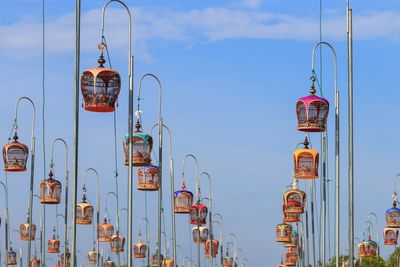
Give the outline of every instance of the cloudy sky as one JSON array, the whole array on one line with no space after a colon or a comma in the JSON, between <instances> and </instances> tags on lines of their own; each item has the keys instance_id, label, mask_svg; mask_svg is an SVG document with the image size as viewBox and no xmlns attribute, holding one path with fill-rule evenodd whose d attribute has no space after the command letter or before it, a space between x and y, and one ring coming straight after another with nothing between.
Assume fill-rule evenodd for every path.
<instances>
[{"instance_id":1,"label":"cloudy sky","mask_svg":"<svg viewBox=\"0 0 400 267\"><path fill-rule=\"evenodd\" d=\"M190 152L198 157L201 171L209 171L213 180L214 211L224 215L224 234L235 233L238 238L238 245L249 260L249 266L272 266L280 261L281 248L274 240L274 226L281 222L282 192L289 183L293 166L292 153L295 145L303 140L303 134L296 131L295 100L308 94L312 49L319 40L320 1L316 0L294 1L263 0L179 1L139 0L127 2L133 16L133 50L135 57L135 91L140 77L149 72L156 74L163 84L163 115L165 123L171 128L176 184L180 181L183 157ZM399 112L398 101L398 79L400 23L400 0L353 0L354 41L356 226L356 236L362 238L362 226L371 211L378 215L378 235L381 240L384 223L384 209L390 206L394 175L399 172L398 153ZM12 125L16 100L23 95L34 99L37 109L35 190L38 194L39 181L45 176L44 167L42 116L42 0L5 0L0 2L0 72L2 76L1 135L6 143ZM70 1L46 0L45 75L45 136L46 166L49 162L52 140L62 136L72 145L73 102L74 4ZM347 67L345 1L322 1L322 39L335 46L338 59L338 83L341 94L342 216L342 254L347 248ZM83 174L86 168L93 167L99 171L101 178L101 196L115 189L114 138L113 115L90 113L80 109L80 188L83 183ZM119 71L123 79L116 122L117 153L119 177L120 207L126 207L126 170L123 164L122 138L127 131L127 16L118 5L110 5L106 15L105 35L107 39L113 68ZM101 8L105 1L82 1L81 70L95 66L98 55L97 45L101 37ZM29 173L8 175L11 223L12 230L26 219ZM143 84L143 99L142 103L144 128L149 129L156 121L158 92L153 81L147 79ZM322 49L322 66L317 55L317 71L322 70L322 86L326 97L333 103L333 65L330 50ZM24 103L19 113L20 141L30 144L31 108ZM184 256L190 256L187 217L177 218L178 240ZM154 249L156 237L156 194L148 193L151 243ZM92 228L83 226L78 229L79 237L78 248L84 256L91 245ZM135 190L135 240L140 218L144 216L144 193ZM329 179L334 178L333 113L332 109L329 124ZM57 146L54 155L56 176L63 181L64 157L62 147ZM333 255L333 195L334 181L329 183L330 203L330 238L328 257ZM55 207L48 207L46 219L48 234L55 223ZM187 185L194 191L194 167L188 162L186 173ZM88 176L88 200L95 202L95 178ZM165 219L168 236L170 204L166 200ZM109 211L115 223L114 200L109 200ZM206 180L202 180L203 194L208 195ZM385 257L393 250L386 247L381 251ZM34 222L39 225L39 213L35 211ZM169 179L165 179L164 188L169 192ZM313 134L311 140L318 144L319 137ZM122 232L126 233L126 223L121 222ZM17 236L12 235L13 244L18 244ZM103 246L105 255L109 254L107 246ZM39 205L36 201L33 208L38 211ZM126 215L122 212L121 221L125 221Z\"/></svg>"}]
</instances>

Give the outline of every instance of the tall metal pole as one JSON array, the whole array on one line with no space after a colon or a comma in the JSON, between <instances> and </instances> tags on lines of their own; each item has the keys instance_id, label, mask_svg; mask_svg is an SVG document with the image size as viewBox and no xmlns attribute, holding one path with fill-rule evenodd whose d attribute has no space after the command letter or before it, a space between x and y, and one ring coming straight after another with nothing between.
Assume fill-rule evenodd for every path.
<instances>
[{"instance_id":1,"label":"tall metal pole","mask_svg":"<svg viewBox=\"0 0 400 267\"><path fill-rule=\"evenodd\" d=\"M119 209L117 205L116 212L116 234L118 238L120 234L119 229L119 220L120 218ZM106 195L105 200L105 207L107 207L107 203L108 197L110 194L114 196L116 200L117 203L118 201L118 195L116 193L112 192L108 192ZM120 265L120 256L118 251L117 253L117 266L119 267Z\"/></svg>"},{"instance_id":2,"label":"tall metal pole","mask_svg":"<svg viewBox=\"0 0 400 267\"><path fill-rule=\"evenodd\" d=\"M7 255L9 248L9 237L8 233L9 225L8 208L8 192L7 187L4 183L0 181L0 184L3 186L4 190L5 204L4 202L5 207L4 211L5 221L5 251L6 249L5 257L7 257Z\"/></svg>"},{"instance_id":3,"label":"tall metal pole","mask_svg":"<svg viewBox=\"0 0 400 267\"><path fill-rule=\"evenodd\" d=\"M214 217L219 217L220 221L219 220L221 229L220 234L220 257L221 263L220 263L222 266L223 262L224 255L223 244L224 244L223 241L223 218L221 214L220 213L216 213L215 212Z\"/></svg>"},{"instance_id":4,"label":"tall metal pole","mask_svg":"<svg viewBox=\"0 0 400 267\"><path fill-rule=\"evenodd\" d=\"M339 155L340 147L339 115L339 92L337 84L337 58L335 50L332 45L327 42L320 41L313 49L312 52L312 71L315 76L315 51L318 46L326 45L332 51L334 63L334 84L335 106L335 201L335 245L336 263L336 267L339 267L340 240L340 174L340 159ZM323 166L323 177L324 181L323 190L323 196L324 206L326 205L326 166ZM326 162L326 137L327 136L323 135L323 154L324 162ZM325 229L325 214L321 214L324 221L323 228ZM325 259L325 250L323 253L323 259ZM325 230L322 231L325 238ZM325 212L325 206L323 208L323 213ZM323 243L325 248L325 240ZM326 262L323 260L323 264Z\"/></svg>"},{"instance_id":5,"label":"tall metal pole","mask_svg":"<svg viewBox=\"0 0 400 267\"><path fill-rule=\"evenodd\" d=\"M80 36L81 4L81 0L76 0L75 9L75 52L74 75L74 117L73 136L72 167L73 171L72 178L72 233L71 255L72 259L71 264L72 267L76 267L76 217L77 195L78 173L78 158L79 118L79 99L80 77ZM66 257L66 254L63 256Z\"/></svg>"},{"instance_id":6,"label":"tall metal pole","mask_svg":"<svg viewBox=\"0 0 400 267\"><path fill-rule=\"evenodd\" d=\"M176 246L177 248L176 241L176 225L175 221L174 202L174 186L175 188L174 181L174 163L172 149L172 142L171 140L172 138L170 129L164 124L163 123L163 128L167 129L169 140L168 138L169 148L169 164L170 178L171 192L170 196L171 200L171 219L172 223L171 225L173 249L173 259L175 263L177 262L176 257ZM151 128L150 134L152 135L152 132L155 127L158 126L158 123Z\"/></svg>"},{"instance_id":7,"label":"tall metal pole","mask_svg":"<svg viewBox=\"0 0 400 267\"><path fill-rule=\"evenodd\" d=\"M312 244L313 262L313 266L317 266L316 264L316 260L315 237L315 224L314 217L315 219L314 212L314 188L313 181L310 181L310 195L311 215L311 228Z\"/></svg>"},{"instance_id":8,"label":"tall metal pole","mask_svg":"<svg viewBox=\"0 0 400 267\"><path fill-rule=\"evenodd\" d=\"M96 224L97 234L97 245L96 243L97 248L96 249L99 256L99 233L98 228L99 228L100 208L100 196L99 198L100 192L100 188L99 186L100 182L100 178L98 172L93 168L87 168L84 175L84 188L86 184L86 180L88 172L91 171L95 174L96 178L97 185L96 196L96 220L97 226ZM96 265L99 267L99 260L97 260ZM118 223L117 225L117 234L118 232ZM65 256L64 259L66 258Z\"/></svg>"},{"instance_id":9,"label":"tall metal pole","mask_svg":"<svg viewBox=\"0 0 400 267\"><path fill-rule=\"evenodd\" d=\"M205 175L208 177L209 183L209 211L208 209L209 215L209 220L210 242L209 246L210 251L209 260L209 266L212 267L213 265L213 256L212 241L213 237L212 218L212 195L211 190L212 188L211 183L211 179L210 175L206 172L202 172L200 175L201 178L201 175ZM200 236L200 231L199 234Z\"/></svg>"},{"instance_id":10,"label":"tall metal pole","mask_svg":"<svg viewBox=\"0 0 400 267\"><path fill-rule=\"evenodd\" d=\"M308 217L308 205L306 205L305 208L305 250L306 248L305 256L306 266L308 267L309 265L309 234Z\"/></svg>"},{"instance_id":11,"label":"tall metal pole","mask_svg":"<svg viewBox=\"0 0 400 267\"><path fill-rule=\"evenodd\" d=\"M349 178L349 246L350 250L349 261L349 267L354 267L354 249L353 245L354 235L354 166L353 135L353 51L352 14L352 10L350 7L349 0L347 0L347 33L348 55L348 116L349 138L348 158L349 158L348 172Z\"/></svg>"},{"instance_id":12,"label":"tall metal pole","mask_svg":"<svg viewBox=\"0 0 400 267\"><path fill-rule=\"evenodd\" d=\"M159 144L158 167L158 177L159 181L158 200L158 252L159 250L158 257L158 267L161 267L162 263L161 262L161 242L162 220L162 186L163 188L162 179L162 154L163 132L163 119L161 115L162 105L162 97L163 89L160 81L158 77L151 73L145 73L141 78L139 83L138 94L138 102L140 101L141 89L142 82L145 77L151 77L156 80L159 87L159 98L158 121L158 130Z\"/></svg>"},{"instance_id":13,"label":"tall metal pole","mask_svg":"<svg viewBox=\"0 0 400 267\"><path fill-rule=\"evenodd\" d=\"M195 161L196 167L196 195L197 203L199 203L201 202L200 189L200 177L199 173L198 162L197 158L193 155L191 154L187 154L189 155L186 155L183 161L183 168L182 177L184 177L185 163L187 158L191 158ZM200 262L201 264L200 251L200 238L198 241L198 247L197 251L198 253L197 261L198 267L201 267ZM200 234L200 232L199 227L198 225L197 229Z\"/></svg>"},{"instance_id":14,"label":"tall metal pole","mask_svg":"<svg viewBox=\"0 0 400 267\"><path fill-rule=\"evenodd\" d=\"M373 212L370 212L368 216L368 220L369 218L369 217L373 216L375 220L376 226L377 231L376 229L377 246L377 250L378 262L378 266L380 266L380 240L378 232L379 227L378 223L378 219L377 215Z\"/></svg>"},{"instance_id":15,"label":"tall metal pole","mask_svg":"<svg viewBox=\"0 0 400 267\"><path fill-rule=\"evenodd\" d=\"M107 7L110 3L115 2L120 4L124 7L127 12L128 16L128 38L129 36L128 45L128 59L129 65L128 69L129 81L129 89L128 112L128 134L129 138L133 138L133 89L134 57L132 54L132 17L129 8L123 1L119 0L110 0L102 7L102 40L104 37L105 15L105 11ZM133 156L133 152L132 139L128 145L128 211L128 217L127 215L128 227L127 239L128 247L128 267L132 267L133 259L133 237L132 233L133 223L133 167L132 162Z\"/></svg>"},{"instance_id":16,"label":"tall metal pole","mask_svg":"<svg viewBox=\"0 0 400 267\"><path fill-rule=\"evenodd\" d=\"M31 164L30 183L29 204L29 212L28 210L29 216L29 225L28 232L29 230L28 242L27 261L27 265L28 267L30 263L31 247L31 231L32 223L33 211L32 207L33 197L34 172L35 148L35 137L34 133L35 129L35 117L36 113L35 106L33 102L30 98L26 97L23 97L19 98L16 104L15 116L15 120L14 125L16 130L18 126L17 125L18 111L19 105L22 100L26 100L32 105L33 113L32 123L31 142Z\"/></svg>"}]
</instances>

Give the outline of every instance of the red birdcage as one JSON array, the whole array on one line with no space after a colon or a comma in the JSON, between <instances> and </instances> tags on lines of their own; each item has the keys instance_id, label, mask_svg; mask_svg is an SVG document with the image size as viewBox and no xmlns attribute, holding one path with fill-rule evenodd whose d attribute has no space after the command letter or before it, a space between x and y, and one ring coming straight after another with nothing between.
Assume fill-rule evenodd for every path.
<instances>
[{"instance_id":1,"label":"red birdcage","mask_svg":"<svg viewBox=\"0 0 400 267\"><path fill-rule=\"evenodd\" d=\"M41 182L40 185L40 203L45 204L59 204L61 200L61 196L62 186L60 181L53 179L53 172L54 171L50 170L49 177Z\"/></svg>"},{"instance_id":2,"label":"red birdcage","mask_svg":"<svg viewBox=\"0 0 400 267\"><path fill-rule=\"evenodd\" d=\"M48 242L48 247L47 252L50 253L59 253L60 251L60 242L56 236L56 231L54 227L53 229L53 235L52 239L49 239Z\"/></svg>"},{"instance_id":3,"label":"red birdcage","mask_svg":"<svg viewBox=\"0 0 400 267\"><path fill-rule=\"evenodd\" d=\"M158 168L157 166L151 165L152 166L139 167L138 170L138 184L137 189L143 191L155 191L159 190L159 179L158 172L159 174Z\"/></svg>"},{"instance_id":4,"label":"red birdcage","mask_svg":"<svg viewBox=\"0 0 400 267\"><path fill-rule=\"evenodd\" d=\"M3 154L4 166L4 170L8 172L17 172L26 171L26 167L29 151L28 147L24 144L18 142L18 136L16 130L13 139L15 140L3 146Z\"/></svg>"},{"instance_id":5,"label":"red birdcage","mask_svg":"<svg viewBox=\"0 0 400 267\"><path fill-rule=\"evenodd\" d=\"M326 99L319 97L315 95L316 92L314 83L315 81L315 77L312 77L312 85L310 91L311 94L309 96L303 97L297 100L296 107L297 117L298 121L298 125L297 129L300 131L309 132L324 132L326 129L327 120L329 111L329 103Z\"/></svg>"},{"instance_id":6,"label":"red birdcage","mask_svg":"<svg viewBox=\"0 0 400 267\"><path fill-rule=\"evenodd\" d=\"M197 203L199 204L193 204L190 213L190 223L194 225L202 225L206 224L207 214L208 216L208 210L207 206L201 203Z\"/></svg>"},{"instance_id":7,"label":"red birdcage","mask_svg":"<svg viewBox=\"0 0 400 267\"><path fill-rule=\"evenodd\" d=\"M100 242L110 242L112 237L114 233L114 228L112 224L108 223L107 217L105 215L103 223L98 226L99 243Z\"/></svg>"},{"instance_id":8,"label":"red birdcage","mask_svg":"<svg viewBox=\"0 0 400 267\"><path fill-rule=\"evenodd\" d=\"M219 245L219 241L214 239L207 239L207 240L205 244L205 257L210 257L210 244L211 242L212 250L212 254L211 252L212 258L215 258L217 256L218 252Z\"/></svg>"},{"instance_id":9,"label":"red birdcage","mask_svg":"<svg viewBox=\"0 0 400 267\"><path fill-rule=\"evenodd\" d=\"M40 259L37 259L36 256L30 260L30 267L39 267L41 266L40 262L41 263Z\"/></svg>"},{"instance_id":10,"label":"red birdcage","mask_svg":"<svg viewBox=\"0 0 400 267\"><path fill-rule=\"evenodd\" d=\"M121 79L119 73L111 69L104 67L105 60L102 52L98 61L99 65L97 68L92 68L85 70L81 76L81 90L84 101L83 106L85 110L95 112L111 112L115 111L115 107L121 87Z\"/></svg>"},{"instance_id":11,"label":"red birdcage","mask_svg":"<svg viewBox=\"0 0 400 267\"><path fill-rule=\"evenodd\" d=\"M11 244L10 247L9 251L7 251L7 265L17 265L17 253L13 250Z\"/></svg>"},{"instance_id":12,"label":"red birdcage","mask_svg":"<svg viewBox=\"0 0 400 267\"><path fill-rule=\"evenodd\" d=\"M145 258L146 256L147 250L148 248L146 244L142 243L141 237L139 235L139 239L138 241L134 246L134 258L139 258L137 259Z\"/></svg>"},{"instance_id":13,"label":"red birdcage","mask_svg":"<svg viewBox=\"0 0 400 267\"><path fill-rule=\"evenodd\" d=\"M35 240L36 229L36 225L32 223L31 226L31 230L29 227L29 225L30 219L28 215L27 221L26 223L20 224L20 240L24 241L28 241L29 239L29 232L31 236L31 240ZM30 231L28 230L30 229Z\"/></svg>"},{"instance_id":14,"label":"red birdcage","mask_svg":"<svg viewBox=\"0 0 400 267\"><path fill-rule=\"evenodd\" d=\"M397 245L397 242L399 233L399 229L397 228L385 228L384 231L384 244L387 245Z\"/></svg>"},{"instance_id":15,"label":"red birdcage","mask_svg":"<svg viewBox=\"0 0 400 267\"><path fill-rule=\"evenodd\" d=\"M94 209L92 205L88 203L87 202L86 194L84 193L82 198L82 202L77 204L76 211L76 224L87 225L93 224L92 223L92 221ZM83 192L86 192L86 188L84 186L83 188Z\"/></svg>"},{"instance_id":16,"label":"red birdcage","mask_svg":"<svg viewBox=\"0 0 400 267\"><path fill-rule=\"evenodd\" d=\"M306 196L305 192L297 188L297 183L295 179L294 180L291 189L285 191L283 197L286 213L299 214L305 213L304 212L304 208L306 201Z\"/></svg>"},{"instance_id":17,"label":"red birdcage","mask_svg":"<svg viewBox=\"0 0 400 267\"><path fill-rule=\"evenodd\" d=\"M276 227L276 242L290 242L291 239L292 227L290 224L282 223L283 224L278 224Z\"/></svg>"},{"instance_id":18,"label":"red birdcage","mask_svg":"<svg viewBox=\"0 0 400 267\"><path fill-rule=\"evenodd\" d=\"M113 252L123 252L124 250L125 241L125 237L120 234L116 235L112 235L110 243L112 253Z\"/></svg>"},{"instance_id":19,"label":"red birdcage","mask_svg":"<svg viewBox=\"0 0 400 267\"><path fill-rule=\"evenodd\" d=\"M136 128L135 134L134 132L133 138L130 138L129 135L125 136L123 144L125 155L125 165L128 166L129 162L129 143L132 142L133 149L132 160L132 165L136 167L145 166L151 166L151 155L153 144L153 140L151 136L146 134L143 134L141 130L141 125L138 120L135 126Z\"/></svg>"},{"instance_id":20,"label":"red birdcage","mask_svg":"<svg viewBox=\"0 0 400 267\"><path fill-rule=\"evenodd\" d=\"M187 190L182 176L182 185L181 190L175 191L174 194L174 211L175 213L186 214L190 213L192 208L193 202L193 193Z\"/></svg>"},{"instance_id":21,"label":"red birdcage","mask_svg":"<svg viewBox=\"0 0 400 267\"><path fill-rule=\"evenodd\" d=\"M92 265L97 264L98 255L94 248L92 249L94 250L90 250L88 253L88 263Z\"/></svg>"},{"instance_id":22,"label":"red birdcage","mask_svg":"<svg viewBox=\"0 0 400 267\"><path fill-rule=\"evenodd\" d=\"M314 179L318 178L319 154L317 150L311 149L308 147L309 143L306 136L304 143L304 149L296 149L294 152L294 174L295 178L300 179Z\"/></svg>"},{"instance_id":23,"label":"red birdcage","mask_svg":"<svg viewBox=\"0 0 400 267\"><path fill-rule=\"evenodd\" d=\"M283 222L285 223L289 223L300 222L301 220L300 216L301 214L290 213L286 211L286 207L287 206L283 205L283 215L284 213Z\"/></svg>"},{"instance_id":24,"label":"red birdcage","mask_svg":"<svg viewBox=\"0 0 400 267\"><path fill-rule=\"evenodd\" d=\"M192 227L192 233L193 241L196 243L204 243L207 241L209 233L209 229L207 227L203 226Z\"/></svg>"}]
</instances>

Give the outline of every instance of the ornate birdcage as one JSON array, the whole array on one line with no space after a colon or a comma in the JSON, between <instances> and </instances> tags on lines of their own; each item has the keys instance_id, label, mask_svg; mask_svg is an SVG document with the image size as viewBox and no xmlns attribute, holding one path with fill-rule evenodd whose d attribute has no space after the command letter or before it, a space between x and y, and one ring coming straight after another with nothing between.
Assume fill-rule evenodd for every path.
<instances>
[{"instance_id":1,"label":"ornate birdcage","mask_svg":"<svg viewBox=\"0 0 400 267\"><path fill-rule=\"evenodd\" d=\"M175 267L174 260L172 259L167 259L167 258L162 261L162 266L165 267Z\"/></svg>"},{"instance_id":2,"label":"ornate birdcage","mask_svg":"<svg viewBox=\"0 0 400 267\"><path fill-rule=\"evenodd\" d=\"M70 254L68 247L66 250L66 263L67 267L70 267L71 265L70 260L71 256L71 252ZM64 253L62 253L60 259L61 257L61 263L64 263Z\"/></svg>"},{"instance_id":3,"label":"ornate birdcage","mask_svg":"<svg viewBox=\"0 0 400 267\"><path fill-rule=\"evenodd\" d=\"M384 244L387 245L397 245L397 242L399 233L399 229L397 228L385 228L384 231Z\"/></svg>"},{"instance_id":4,"label":"ornate birdcage","mask_svg":"<svg viewBox=\"0 0 400 267\"><path fill-rule=\"evenodd\" d=\"M153 267L157 267L158 265L158 257L159 253L158 248L157 246L156 249L155 253L152 254L151 259L151 266ZM160 256L161 262L165 261L164 260L164 257L161 253Z\"/></svg>"},{"instance_id":5,"label":"ornate birdcage","mask_svg":"<svg viewBox=\"0 0 400 267\"><path fill-rule=\"evenodd\" d=\"M110 242L112 237L114 233L114 228L112 224L108 223L107 216L105 216L104 219L103 223L98 226L98 241L101 242Z\"/></svg>"},{"instance_id":6,"label":"ornate birdcage","mask_svg":"<svg viewBox=\"0 0 400 267\"><path fill-rule=\"evenodd\" d=\"M40 262L41 263L40 259L37 259L35 255L31 260L30 263L30 267L39 267L41 266Z\"/></svg>"},{"instance_id":7,"label":"ornate birdcage","mask_svg":"<svg viewBox=\"0 0 400 267\"><path fill-rule=\"evenodd\" d=\"M54 226L53 231L53 238L48 240L48 245L47 252L50 253L59 253L60 251L60 242L56 236L56 230Z\"/></svg>"},{"instance_id":8,"label":"ornate birdcage","mask_svg":"<svg viewBox=\"0 0 400 267\"><path fill-rule=\"evenodd\" d=\"M210 244L211 242L212 250L212 254L211 252L212 258L215 258L217 256L218 252L219 245L219 241L214 239L207 239L206 243L205 244L205 249L204 254L205 252L205 257L210 257Z\"/></svg>"},{"instance_id":9,"label":"ornate birdcage","mask_svg":"<svg viewBox=\"0 0 400 267\"><path fill-rule=\"evenodd\" d=\"M276 227L276 242L290 242L291 240L292 227L290 224L282 223L283 224L278 224Z\"/></svg>"},{"instance_id":10,"label":"ornate birdcage","mask_svg":"<svg viewBox=\"0 0 400 267\"><path fill-rule=\"evenodd\" d=\"M124 250L125 241L125 237L120 234L116 235L115 234L111 237L110 244L112 253L113 252L123 252Z\"/></svg>"},{"instance_id":11,"label":"ornate birdcage","mask_svg":"<svg viewBox=\"0 0 400 267\"><path fill-rule=\"evenodd\" d=\"M94 247L92 250L88 251L88 263L92 265L98 264L97 263L98 255Z\"/></svg>"},{"instance_id":12,"label":"ornate birdcage","mask_svg":"<svg viewBox=\"0 0 400 267\"><path fill-rule=\"evenodd\" d=\"M298 254L295 248L288 248L288 250L285 255L285 265L288 266L296 266L296 265L298 258Z\"/></svg>"},{"instance_id":13,"label":"ornate birdcage","mask_svg":"<svg viewBox=\"0 0 400 267\"><path fill-rule=\"evenodd\" d=\"M329 111L329 102L325 99L321 97L315 96L316 92L314 83L315 81L315 77L312 77L312 83L309 96L303 97L298 99L296 104L296 108L298 123L297 129L300 131L309 132L324 132L326 129L327 120Z\"/></svg>"},{"instance_id":14,"label":"ornate birdcage","mask_svg":"<svg viewBox=\"0 0 400 267\"><path fill-rule=\"evenodd\" d=\"M295 178L294 180L291 189L285 191L283 197L284 205L286 208L286 213L299 214L305 213L304 212L304 208L306 201L306 196L305 192L297 188L297 183Z\"/></svg>"},{"instance_id":15,"label":"ornate birdcage","mask_svg":"<svg viewBox=\"0 0 400 267\"><path fill-rule=\"evenodd\" d=\"M306 136L304 143L304 149L296 149L294 152L294 174L295 178L300 179L315 179L319 177L318 175L319 155L318 151L313 149L308 148L309 144L307 137Z\"/></svg>"},{"instance_id":16,"label":"ornate birdcage","mask_svg":"<svg viewBox=\"0 0 400 267\"><path fill-rule=\"evenodd\" d=\"M194 225L202 225L206 224L207 214L208 216L208 210L207 206L201 203L196 203L198 204L193 204L190 213L190 223Z\"/></svg>"},{"instance_id":17,"label":"ornate birdcage","mask_svg":"<svg viewBox=\"0 0 400 267\"><path fill-rule=\"evenodd\" d=\"M397 209L397 204L395 200L393 203L393 207L390 208L386 210L385 217L387 223L387 227L394 228L400 228L400 210L398 207Z\"/></svg>"},{"instance_id":18,"label":"ornate birdcage","mask_svg":"<svg viewBox=\"0 0 400 267\"><path fill-rule=\"evenodd\" d=\"M358 247L358 255L360 258L365 257L365 249L363 241L362 243L359 243L357 247Z\"/></svg>"},{"instance_id":19,"label":"ornate birdcage","mask_svg":"<svg viewBox=\"0 0 400 267\"><path fill-rule=\"evenodd\" d=\"M26 223L20 224L20 240L24 241L28 241L29 239L29 232L31 236L31 240L35 240L36 229L36 225L32 223L30 231L29 230L29 225L30 219L28 215L27 221Z\"/></svg>"},{"instance_id":20,"label":"ornate birdcage","mask_svg":"<svg viewBox=\"0 0 400 267\"><path fill-rule=\"evenodd\" d=\"M183 176L182 179L182 185L181 190L179 190L174 192L174 212L176 213L185 214L189 214L191 211L193 203L193 193L187 190L185 184Z\"/></svg>"},{"instance_id":21,"label":"ornate birdcage","mask_svg":"<svg viewBox=\"0 0 400 267\"><path fill-rule=\"evenodd\" d=\"M111 69L104 67L105 60L102 51L100 56L98 60L99 66L96 68L92 68L85 70L81 76L81 90L83 98L83 106L85 110L95 112L111 112L115 111L115 107L121 87L121 79L119 73ZM102 44L100 44L102 50L106 47Z\"/></svg>"},{"instance_id":22,"label":"ornate birdcage","mask_svg":"<svg viewBox=\"0 0 400 267\"><path fill-rule=\"evenodd\" d=\"M109 256L108 259L103 263L103 267L113 267L116 265L114 263L110 258Z\"/></svg>"},{"instance_id":23,"label":"ornate birdcage","mask_svg":"<svg viewBox=\"0 0 400 267\"><path fill-rule=\"evenodd\" d=\"M290 241L284 243L284 247L297 247L298 245L298 235L297 231L293 230L292 230L290 238Z\"/></svg>"},{"instance_id":24,"label":"ornate birdcage","mask_svg":"<svg viewBox=\"0 0 400 267\"><path fill-rule=\"evenodd\" d=\"M77 204L76 211L76 224L86 225L90 225L92 222L93 215L94 209L92 205L87 202L86 193L85 195L86 189L84 185L83 190L84 193L82 198L82 202Z\"/></svg>"},{"instance_id":25,"label":"ornate birdcage","mask_svg":"<svg viewBox=\"0 0 400 267\"><path fill-rule=\"evenodd\" d=\"M301 220L300 215L302 214L289 213L286 211L286 207L287 206L283 205L283 215L284 213L283 222L285 223L289 223L300 222Z\"/></svg>"},{"instance_id":26,"label":"ornate birdcage","mask_svg":"<svg viewBox=\"0 0 400 267\"><path fill-rule=\"evenodd\" d=\"M134 246L134 258L139 258L137 259L145 258L147 253L147 250L148 248L146 244L142 243L141 237L139 235L139 239L138 241Z\"/></svg>"},{"instance_id":27,"label":"ornate birdcage","mask_svg":"<svg viewBox=\"0 0 400 267\"><path fill-rule=\"evenodd\" d=\"M61 196L62 186L60 181L53 179L53 170L51 169L49 174L49 178L48 178L44 180L40 183L40 203L45 204L59 204L61 200Z\"/></svg>"},{"instance_id":28,"label":"ornate birdcage","mask_svg":"<svg viewBox=\"0 0 400 267\"><path fill-rule=\"evenodd\" d=\"M233 262L234 262L233 258L227 255L223 258L223 262L222 267L233 267Z\"/></svg>"},{"instance_id":29,"label":"ornate birdcage","mask_svg":"<svg viewBox=\"0 0 400 267\"><path fill-rule=\"evenodd\" d=\"M9 251L7 251L7 265L17 265L17 253L13 250L11 244L10 247Z\"/></svg>"},{"instance_id":30,"label":"ornate birdcage","mask_svg":"<svg viewBox=\"0 0 400 267\"><path fill-rule=\"evenodd\" d=\"M141 129L141 125L139 119L135 125L136 129L132 139L129 135L125 136L123 145L125 154L125 165L128 166L129 162L129 143L132 142L133 149L132 160L132 165L136 167L145 166L151 166L151 155L153 144L153 139L150 135L142 133Z\"/></svg>"},{"instance_id":31,"label":"ornate birdcage","mask_svg":"<svg viewBox=\"0 0 400 267\"><path fill-rule=\"evenodd\" d=\"M143 191L155 191L159 190L159 184L158 167L153 165L149 166L141 167L138 168L138 184L137 189Z\"/></svg>"},{"instance_id":32,"label":"ornate birdcage","mask_svg":"<svg viewBox=\"0 0 400 267\"><path fill-rule=\"evenodd\" d=\"M28 157L29 151L28 147L24 144L18 142L18 137L17 132L16 130L12 142L7 144L3 146L3 154L4 166L4 170L8 172L17 172L26 171L26 165Z\"/></svg>"},{"instance_id":33,"label":"ornate birdcage","mask_svg":"<svg viewBox=\"0 0 400 267\"><path fill-rule=\"evenodd\" d=\"M371 240L370 236L369 239L363 243L364 245L364 256L367 257L375 257L377 252L377 246L378 246L376 242Z\"/></svg>"},{"instance_id":34,"label":"ornate birdcage","mask_svg":"<svg viewBox=\"0 0 400 267\"><path fill-rule=\"evenodd\" d=\"M209 229L207 227L203 226L192 227L192 233L193 241L196 243L204 243L207 241L209 233Z\"/></svg>"}]
</instances>

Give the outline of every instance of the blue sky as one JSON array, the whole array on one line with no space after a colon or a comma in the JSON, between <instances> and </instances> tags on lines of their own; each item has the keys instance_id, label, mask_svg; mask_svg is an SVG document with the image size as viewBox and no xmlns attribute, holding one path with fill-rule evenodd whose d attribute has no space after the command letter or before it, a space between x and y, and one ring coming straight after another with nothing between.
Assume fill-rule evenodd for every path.
<instances>
[{"instance_id":1,"label":"blue sky","mask_svg":"<svg viewBox=\"0 0 400 267\"><path fill-rule=\"evenodd\" d=\"M238 236L238 246L244 250L250 266L262 266L258 262L263 258L263 266L272 266L280 261L280 246L274 240L274 226L281 221L282 192L289 183L292 169L292 153L295 145L303 140L303 134L296 132L295 100L308 93L311 70L311 51L319 39L319 1L238 0L222 1L126 1L134 15L135 91L139 77L150 71L159 77L164 86L163 113L164 121L171 128L175 166L175 180L178 185L184 156L190 152L198 156L201 171L209 171L213 180L214 211L223 214L225 236L232 232ZM356 236L362 237L362 225L371 211L379 216L379 237L384 225L384 210L390 206L394 175L399 171L397 159L399 123L398 112L397 68L399 63L400 0L353 0L354 26L354 41L356 225ZM15 103L20 96L29 96L35 101L37 110L37 156L35 190L43 176L41 101L41 0L9 0L0 2L0 71L3 75L0 135L6 143L13 120ZM73 50L74 6L72 2L48 0L46 4L46 165L49 161L51 141L62 136L72 145ZM101 176L101 194L105 195L114 185L114 138L112 114L94 114L80 110L80 181L82 186L84 170L89 167L97 168ZM323 1L323 40L330 42L337 51L339 88L341 93L342 167L342 226L347 224L347 62L345 16L345 1ZM127 29L125 13L115 4L107 12L106 33L113 67L120 72L123 81L117 113L118 164L121 208L126 204L126 178L121 141L127 130ZM82 33L81 70L95 66L98 54L97 44L100 40L100 10L104 1L83 1L82 6ZM12 230L25 220L29 173L8 175ZM158 90L152 80L143 82L143 118L145 130L156 122ZM323 49L323 90L333 106L332 59L329 50ZM20 140L29 144L31 116L28 105L22 105L20 112ZM178 217L178 240L186 256L190 255L186 218ZM153 248L156 240L156 194L149 193L149 213ZM135 190L135 240L139 220L144 214L144 194ZM63 181L64 156L61 148L57 146L55 156L56 176ZM331 110L329 125L330 175L333 179L333 110ZM194 190L194 169L190 162L186 171L188 187ZM81 238L78 247L84 255L91 245L89 238ZM54 223L54 207L49 207L47 219L48 234ZM342 228L342 253L347 249L347 227ZM79 235L91 235L91 227L79 227ZM88 194L91 201L95 200L95 185L90 185ZM382 252L386 257L393 248L382 247ZM202 181L204 195L208 194L206 181ZM330 207L333 232L333 197ZM315 145L319 137L315 135L311 138ZM114 207L109 207L114 222ZM169 182L163 185L169 192ZM16 236L12 236L14 244L18 242ZM329 192L333 196L333 183ZM40 221L36 213L35 224ZM38 211L38 202L33 206ZM331 241L331 256L334 247Z\"/></svg>"}]
</instances>

